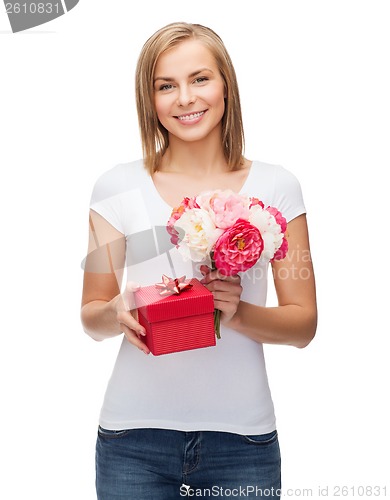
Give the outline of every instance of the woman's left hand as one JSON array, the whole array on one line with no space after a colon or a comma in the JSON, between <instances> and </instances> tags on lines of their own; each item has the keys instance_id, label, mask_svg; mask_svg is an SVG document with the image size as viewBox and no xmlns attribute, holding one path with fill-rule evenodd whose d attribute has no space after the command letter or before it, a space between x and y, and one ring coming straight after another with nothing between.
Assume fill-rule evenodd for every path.
<instances>
[{"instance_id":1,"label":"woman's left hand","mask_svg":"<svg viewBox=\"0 0 390 500\"><path fill-rule=\"evenodd\" d=\"M221 323L226 324L232 319L236 312L239 304L242 291L241 280L240 276L236 275L232 276L224 276L217 270L213 270L204 264L200 269L204 279L200 280L213 295L215 308L221 310Z\"/></svg>"}]
</instances>

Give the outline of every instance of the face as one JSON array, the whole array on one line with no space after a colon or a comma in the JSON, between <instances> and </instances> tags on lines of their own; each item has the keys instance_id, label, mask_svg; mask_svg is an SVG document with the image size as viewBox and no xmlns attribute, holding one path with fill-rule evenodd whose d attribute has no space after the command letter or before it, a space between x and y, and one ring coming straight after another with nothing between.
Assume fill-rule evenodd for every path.
<instances>
[{"instance_id":1,"label":"face","mask_svg":"<svg viewBox=\"0 0 390 500\"><path fill-rule=\"evenodd\" d=\"M198 141L210 136L210 134L215 135L216 139L220 141L221 123L225 108L225 94L224 83L213 55L202 43L196 40L183 42L162 54L157 61L154 77L154 99L157 115L161 123L168 131L171 140Z\"/></svg>"}]
</instances>

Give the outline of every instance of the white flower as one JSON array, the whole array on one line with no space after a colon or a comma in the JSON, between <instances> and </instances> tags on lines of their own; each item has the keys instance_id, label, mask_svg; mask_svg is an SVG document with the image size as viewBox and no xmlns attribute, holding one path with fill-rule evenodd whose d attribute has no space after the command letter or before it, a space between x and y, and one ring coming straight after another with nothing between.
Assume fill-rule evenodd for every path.
<instances>
[{"instance_id":1,"label":"white flower","mask_svg":"<svg viewBox=\"0 0 390 500\"><path fill-rule=\"evenodd\" d=\"M182 256L187 260L191 260L195 262L201 262L207 258L215 243L223 231L219 229L217 229L209 214L203 209L193 208L184 212L178 221L174 224L174 228L179 232L179 238L178 249Z\"/></svg>"},{"instance_id":2,"label":"white flower","mask_svg":"<svg viewBox=\"0 0 390 500\"><path fill-rule=\"evenodd\" d=\"M283 236L280 225L276 221L275 217L259 205L255 205L250 209L249 222L258 228L262 236L264 243L264 249L261 258L269 260L273 258L276 251L280 246L282 242Z\"/></svg>"}]
</instances>

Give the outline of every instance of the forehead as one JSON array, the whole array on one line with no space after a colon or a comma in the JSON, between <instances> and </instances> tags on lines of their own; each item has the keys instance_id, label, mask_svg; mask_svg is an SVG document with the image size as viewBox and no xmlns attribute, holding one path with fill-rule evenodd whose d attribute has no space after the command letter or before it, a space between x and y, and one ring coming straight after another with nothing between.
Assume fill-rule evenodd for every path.
<instances>
[{"instance_id":1,"label":"forehead","mask_svg":"<svg viewBox=\"0 0 390 500\"><path fill-rule=\"evenodd\" d=\"M198 40L186 40L161 54L157 60L154 77L164 76L164 77L168 76L172 77L178 75L191 74L195 69L202 68L208 68L214 71L218 69L216 61L210 49Z\"/></svg>"}]
</instances>

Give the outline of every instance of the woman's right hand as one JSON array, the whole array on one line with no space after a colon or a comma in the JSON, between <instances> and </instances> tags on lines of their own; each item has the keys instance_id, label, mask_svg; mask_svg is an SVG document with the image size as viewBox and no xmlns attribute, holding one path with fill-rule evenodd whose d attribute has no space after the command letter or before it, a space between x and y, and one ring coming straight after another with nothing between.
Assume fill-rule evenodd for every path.
<instances>
[{"instance_id":1,"label":"woman's right hand","mask_svg":"<svg viewBox=\"0 0 390 500\"><path fill-rule=\"evenodd\" d=\"M112 226L106 219L94 211L90 209L88 252L85 261L81 314L81 318L84 330L93 340L100 341L123 334L129 342L147 354L151 352L142 340L146 333L144 328L139 324L134 297L134 292L139 289L139 284L132 282L128 282L124 292L120 292L125 267L126 247L126 239L125 235Z\"/></svg>"},{"instance_id":2,"label":"woman's right hand","mask_svg":"<svg viewBox=\"0 0 390 500\"><path fill-rule=\"evenodd\" d=\"M134 293L140 288L140 285L134 282L128 281L124 292L118 295L116 303L116 317L121 329L123 332L127 340L146 354L151 352L142 339L146 334L145 328L137 321L138 317L137 310L135 303Z\"/></svg>"}]
</instances>

